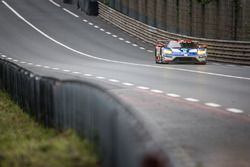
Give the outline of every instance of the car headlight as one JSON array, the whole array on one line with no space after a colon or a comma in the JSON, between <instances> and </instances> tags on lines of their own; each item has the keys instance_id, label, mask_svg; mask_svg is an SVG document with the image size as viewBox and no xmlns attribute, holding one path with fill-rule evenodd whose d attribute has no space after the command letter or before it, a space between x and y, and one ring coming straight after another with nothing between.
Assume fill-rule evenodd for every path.
<instances>
[{"instance_id":1,"label":"car headlight","mask_svg":"<svg viewBox=\"0 0 250 167\"><path fill-rule=\"evenodd\" d=\"M172 54L172 51L170 49L166 49L162 52L165 54Z\"/></svg>"},{"instance_id":2,"label":"car headlight","mask_svg":"<svg viewBox=\"0 0 250 167\"><path fill-rule=\"evenodd\" d=\"M202 55L206 54L206 50L198 50L198 55Z\"/></svg>"}]
</instances>

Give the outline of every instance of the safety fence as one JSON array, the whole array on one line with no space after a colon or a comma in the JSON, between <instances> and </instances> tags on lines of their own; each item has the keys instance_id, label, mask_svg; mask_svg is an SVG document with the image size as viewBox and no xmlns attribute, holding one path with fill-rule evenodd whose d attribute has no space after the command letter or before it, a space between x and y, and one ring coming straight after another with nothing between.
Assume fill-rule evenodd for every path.
<instances>
[{"instance_id":1,"label":"safety fence","mask_svg":"<svg viewBox=\"0 0 250 167\"><path fill-rule=\"evenodd\" d=\"M147 131L142 121L135 111L133 110L111 94L100 87L87 82L74 80L68 80L64 81L53 78L40 76L33 73L25 69L2 58L0 61L0 89L4 90L10 94L12 99L25 111L46 127L62 130L70 128L76 130L78 134L87 138L96 144L102 167L159 167L170 166L165 164L166 160L161 152L160 143L155 142Z\"/></svg>"},{"instance_id":2,"label":"safety fence","mask_svg":"<svg viewBox=\"0 0 250 167\"><path fill-rule=\"evenodd\" d=\"M170 39L174 40L179 39L190 39L200 41L200 43L208 45L208 59L214 61L229 63L248 65L250 65L250 42L243 41L239 41L219 40L199 38L188 36L171 33L154 27L150 26L139 21L129 17L109 7L100 2L99 3L99 16L118 27L123 30L141 39L146 42L153 44L158 40Z\"/></svg>"}]
</instances>

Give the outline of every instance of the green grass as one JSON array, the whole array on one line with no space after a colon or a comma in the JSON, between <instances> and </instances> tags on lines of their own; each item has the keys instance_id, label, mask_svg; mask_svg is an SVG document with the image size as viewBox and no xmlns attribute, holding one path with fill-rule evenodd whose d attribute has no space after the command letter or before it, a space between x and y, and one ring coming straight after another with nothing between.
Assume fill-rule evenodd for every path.
<instances>
[{"instance_id":1,"label":"green grass","mask_svg":"<svg viewBox=\"0 0 250 167\"><path fill-rule=\"evenodd\" d=\"M29 115L25 113L15 104L11 101L8 95L0 91L0 167L72 167L98 167L97 160L93 145L87 141L79 137L72 131L60 132L60 133L52 129L47 129L41 126L32 119Z\"/></svg>"}]
</instances>

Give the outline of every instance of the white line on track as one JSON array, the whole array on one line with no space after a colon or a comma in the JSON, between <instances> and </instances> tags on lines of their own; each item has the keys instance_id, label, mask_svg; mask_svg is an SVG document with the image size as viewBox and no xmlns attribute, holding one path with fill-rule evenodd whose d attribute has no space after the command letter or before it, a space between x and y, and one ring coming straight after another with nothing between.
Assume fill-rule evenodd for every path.
<instances>
[{"instance_id":1,"label":"white line on track","mask_svg":"<svg viewBox=\"0 0 250 167\"><path fill-rule=\"evenodd\" d=\"M13 59L9 57L6 59L11 60Z\"/></svg>"},{"instance_id":2,"label":"white line on track","mask_svg":"<svg viewBox=\"0 0 250 167\"><path fill-rule=\"evenodd\" d=\"M84 76L88 77L92 77L94 75L90 74L84 74Z\"/></svg>"},{"instance_id":3,"label":"white line on track","mask_svg":"<svg viewBox=\"0 0 250 167\"><path fill-rule=\"evenodd\" d=\"M20 61L16 59L12 60L15 62L19 62Z\"/></svg>"},{"instance_id":4,"label":"white line on track","mask_svg":"<svg viewBox=\"0 0 250 167\"><path fill-rule=\"evenodd\" d=\"M119 36L115 35L112 35L112 37L117 38Z\"/></svg>"},{"instance_id":5,"label":"white line on track","mask_svg":"<svg viewBox=\"0 0 250 167\"><path fill-rule=\"evenodd\" d=\"M23 61L19 62L22 64L26 64L27 63Z\"/></svg>"},{"instance_id":6,"label":"white line on track","mask_svg":"<svg viewBox=\"0 0 250 167\"><path fill-rule=\"evenodd\" d=\"M147 52L153 53L153 51L151 50L147 50Z\"/></svg>"},{"instance_id":7,"label":"white line on track","mask_svg":"<svg viewBox=\"0 0 250 167\"><path fill-rule=\"evenodd\" d=\"M122 85L129 86L133 86L135 84L129 83L125 83L127 82L121 84L124 84Z\"/></svg>"},{"instance_id":8,"label":"white line on track","mask_svg":"<svg viewBox=\"0 0 250 167\"><path fill-rule=\"evenodd\" d=\"M152 89L151 92L158 93L165 93L163 91L155 89Z\"/></svg>"},{"instance_id":9,"label":"white line on track","mask_svg":"<svg viewBox=\"0 0 250 167\"><path fill-rule=\"evenodd\" d=\"M81 72L73 71L75 72L71 72L74 74L81 74Z\"/></svg>"},{"instance_id":10,"label":"white line on track","mask_svg":"<svg viewBox=\"0 0 250 167\"><path fill-rule=\"evenodd\" d=\"M109 32L106 32L106 34L111 35L113 33Z\"/></svg>"},{"instance_id":11,"label":"white line on track","mask_svg":"<svg viewBox=\"0 0 250 167\"><path fill-rule=\"evenodd\" d=\"M102 28L100 28L100 31L106 31Z\"/></svg>"},{"instance_id":12,"label":"white line on track","mask_svg":"<svg viewBox=\"0 0 250 167\"><path fill-rule=\"evenodd\" d=\"M221 105L214 103L205 103L205 105L211 107L216 107L214 108L218 107L221 107Z\"/></svg>"},{"instance_id":13,"label":"white line on track","mask_svg":"<svg viewBox=\"0 0 250 167\"><path fill-rule=\"evenodd\" d=\"M145 50L145 48L143 47L138 47L142 50Z\"/></svg>"},{"instance_id":14,"label":"white line on track","mask_svg":"<svg viewBox=\"0 0 250 167\"><path fill-rule=\"evenodd\" d=\"M6 58L8 56L2 55L1 56L1 57Z\"/></svg>"},{"instance_id":15,"label":"white line on track","mask_svg":"<svg viewBox=\"0 0 250 167\"><path fill-rule=\"evenodd\" d=\"M137 86L138 89L147 90L149 90L154 93L158 93L159 94L164 93L164 91L156 89L151 89L147 87L141 86ZM232 113L239 114L244 113L244 111L239 109L233 108L228 108L225 110ZM208 102L209 103L204 103L204 105L215 108L221 107L221 105L216 103ZM199 102L200 100L193 98L184 98L184 100L191 102ZM34 66L38 67L42 67L48 69L59 70L59 68L52 68L48 66L44 66L37 64ZM166 95L172 97L174 97L177 98L182 96L175 94L171 93L167 93ZM67 72L70 72L74 74L83 74L80 72L76 72L78 71L71 72L71 70L65 70L67 69L61 71ZM122 85L129 86L134 86L134 84L125 82L123 82ZM118 83L121 81L114 79L109 79L110 82ZM101 76L97 76L95 78L100 79L104 79L106 78ZM85 74L83 75L89 77L94 76L91 74ZM27 63L29 65L33 65L33 63ZM27 62L22 61L19 63L25 63ZM20 61L18 60L14 59L15 62ZM12 58L7 58L10 60L12 60Z\"/></svg>"},{"instance_id":16,"label":"white line on track","mask_svg":"<svg viewBox=\"0 0 250 167\"><path fill-rule=\"evenodd\" d=\"M98 29L100 27L96 25L93 27Z\"/></svg>"},{"instance_id":17,"label":"white line on track","mask_svg":"<svg viewBox=\"0 0 250 167\"><path fill-rule=\"evenodd\" d=\"M83 18L83 22L88 22L88 20L84 19Z\"/></svg>"},{"instance_id":18,"label":"white line on track","mask_svg":"<svg viewBox=\"0 0 250 167\"><path fill-rule=\"evenodd\" d=\"M142 86L138 86L137 88L139 89L146 90L150 89L150 88Z\"/></svg>"},{"instance_id":19,"label":"white line on track","mask_svg":"<svg viewBox=\"0 0 250 167\"><path fill-rule=\"evenodd\" d=\"M55 70L60 70L60 68L54 67L54 68L51 69Z\"/></svg>"},{"instance_id":20,"label":"white line on track","mask_svg":"<svg viewBox=\"0 0 250 167\"><path fill-rule=\"evenodd\" d=\"M89 22L88 24L92 26L93 25L95 25L93 23Z\"/></svg>"},{"instance_id":21,"label":"white line on track","mask_svg":"<svg viewBox=\"0 0 250 167\"><path fill-rule=\"evenodd\" d=\"M121 38L117 38L122 41L125 39Z\"/></svg>"},{"instance_id":22,"label":"white line on track","mask_svg":"<svg viewBox=\"0 0 250 167\"><path fill-rule=\"evenodd\" d=\"M51 3L58 7L62 7L60 5L52 0L49 0Z\"/></svg>"},{"instance_id":23,"label":"white line on track","mask_svg":"<svg viewBox=\"0 0 250 167\"><path fill-rule=\"evenodd\" d=\"M99 76L96 77L96 78L101 80L104 79L105 79L105 77Z\"/></svg>"},{"instance_id":24,"label":"white line on track","mask_svg":"<svg viewBox=\"0 0 250 167\"><path fill-rule=\"evenodd\" d=\"M71 51L84 56L98 60L103 61L114 63L127 65L144 67L151 68L155 68L162 69L179 71L184 72L188 72L192 73L208 75L220 77L231 78L237 79L246 80L250 81L250 78L246 77L236 76L209 72L193 70L186 69L173 67L160 66L147 64L142 64L127 62L120 61L107 59L87 54L72 48L56 40L42 31L38 28L32 24L23 17L16 11L6 2L3 0L2 1L2 3L8 8L18 17L26 23L35 30L48 39L61 46Z\"/></svg>"},{"instance_id":25,"label":"white line on track","mask_svg":"<svg viewBox=\"0 0 250 167\"><path fill-rule=\"evenodd\" d=\"M172 93L168 93L165 95L172 97L177 97L175 98L180 97L182 97L180 95Z\"/></svg>"},{"instance_id":26,"label":"white line on track","mask_svg":"<svg viewBox=\"0 0 250 167\"><path fill-rule=\"evenodd\" d=\"M227 111L238 114L243 113L245 112L239 109L233 108L227 108Z\"/></svg>"},{"instance_id":27,"label":"white line on track","mask_svg":"<svg viewBox=\"0 0 250 167\"><path fill-rule=\"evenodd\" d=\"M109 79L110 83L111 82L117 83L121 81L114 79L113 79Z\"/></svg>"},{"instance_id":28,"label":"white line on track","mask_svg":"<svg viewBox=\"0 0 250 167\"><path fill-rule=\"evenodd\" d=\"M63 10L75 17L78 18L79 16L65 8L63 8Z\"/></svg>"},{"instance_id":29,"label":"white line on track","mask_svg":"<svg viewBox=\"0 0 250 167\"><path fill-rule=\"evenodd\" d=\"M192 102L199 102L199 100L194 98L185 98L185 100Z\"/></svg>"},{"instance_id":30,"label":"white line on track","mask_svg":"<svg viewBox=\"0 0 250 167\"><path fill-rule=\"evenodd\" d=\"M132 44L132 46L137 47L139 45L135 44Z\"/></svg>"},{"instance_id":31,"label":"white line on track","mask_svg":"<svg viewBox=\"0 0 250 167\"><path fill-rule=\"evenodd\" d=\"M130 44L132 42L128 41L126 41L124 42Z\"/></svg>"}]
</instances>

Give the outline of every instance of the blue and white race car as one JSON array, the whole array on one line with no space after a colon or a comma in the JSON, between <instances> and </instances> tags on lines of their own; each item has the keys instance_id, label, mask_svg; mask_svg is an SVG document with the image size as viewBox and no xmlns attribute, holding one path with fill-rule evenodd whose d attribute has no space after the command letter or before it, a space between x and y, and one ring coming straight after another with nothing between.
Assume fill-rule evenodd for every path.
<instances>
[{"instance_id":1,"label":"blue and white race car","mask_svg":"<svg viewBox=\"0 0 250 167\"><path fill-rule=\"evenodd\" d=\"M199 45L198 41L186 40L172 40L168 41L157 41L157 43L155 49L155 62L158 63L174 63L172 62L181 63L189 63L202 64L206 64L207 60L207 47L204 45Z\"/></svg>"}]
</instances>

